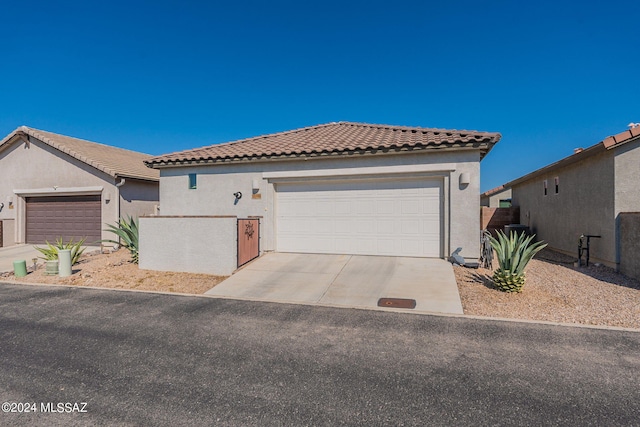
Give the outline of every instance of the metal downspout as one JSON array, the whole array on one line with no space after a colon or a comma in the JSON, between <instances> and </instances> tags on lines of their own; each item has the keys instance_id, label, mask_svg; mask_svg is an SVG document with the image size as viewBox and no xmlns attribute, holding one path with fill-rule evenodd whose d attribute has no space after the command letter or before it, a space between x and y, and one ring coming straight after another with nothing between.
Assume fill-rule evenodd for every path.
<instances>
[{"instance_id":1,"label":"metal downspout","mask_svg":"<svg viewBox=\"0 0 640 427\"><path fill-rule=\"evenodd\" d=\"M126 180L125 178L121 178L119 184L118 182L115 186L117 190L116 192L117 216L118 223L121 217L120 206L120 187L121 187L125 184Z\"/></svg>"}]
</instances>

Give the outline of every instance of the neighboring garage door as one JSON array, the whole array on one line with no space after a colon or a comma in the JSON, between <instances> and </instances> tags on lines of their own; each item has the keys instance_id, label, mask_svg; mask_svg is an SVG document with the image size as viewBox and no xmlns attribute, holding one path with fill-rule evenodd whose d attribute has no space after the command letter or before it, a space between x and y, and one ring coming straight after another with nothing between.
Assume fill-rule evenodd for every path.
<instances>
[{"instance_id":1,"label":"neighboring garage door","mask_svg":"<svg viewBox=\"0 0 640 427\"><path fill-rule=\"evenodd\" d=\"M441 180L417 180L349 181L277 185L277 250L283 252L322 253L430 257L441 257L442 202L441 197Z\"/></svg>"},{"instance_id":2,"label":"neighboring garage door","mask_svg":"<svg viewBox=\"0 0 640 427\"><path fill-rule=\"evenodd\" d=\"M40 244L46 241L53 242L60 237L67 241L72 238L76 241L85 237L87 244L93 243L101 239L101 198L99 194L91 196L67 196L45 197L32 197L26 198L26 242L32 244Z\"/></svg>"}]
</instances>

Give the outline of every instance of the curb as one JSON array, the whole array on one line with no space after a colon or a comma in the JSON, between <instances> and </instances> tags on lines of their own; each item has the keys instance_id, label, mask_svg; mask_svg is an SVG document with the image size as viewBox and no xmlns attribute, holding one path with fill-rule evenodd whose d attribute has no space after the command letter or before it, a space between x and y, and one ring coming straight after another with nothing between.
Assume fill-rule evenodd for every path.
<instances>
[{"instance_id":1,"label":"curb","mask_svg":"<svg viewBox=\"0 0 640 427\"><path fill-rule=\"evenodd\" d=\"M602 325L592 325L573 323L567 323L526 319L504 318L462 314L419 311L378 307L369 307L314 303L294 301L276 300L265 300L248 298L230 297L202 294L194 294L132 289L124 289L74 285L37 283L32 283L16 281L8 282L0 280L0 285L14 285L38 287L57 287L75 289L86 289L104 291L126 292L152 294L180 297L198 297L212 299L232 300L281 304L303 305L313 307L323 307L343 309L352 309L404 314L432 316L443 317L502 322L533 324L561 327L568 327L612 331L631 332L640 333L640 328L630 328Z\"/></svg>"}]
</instances>

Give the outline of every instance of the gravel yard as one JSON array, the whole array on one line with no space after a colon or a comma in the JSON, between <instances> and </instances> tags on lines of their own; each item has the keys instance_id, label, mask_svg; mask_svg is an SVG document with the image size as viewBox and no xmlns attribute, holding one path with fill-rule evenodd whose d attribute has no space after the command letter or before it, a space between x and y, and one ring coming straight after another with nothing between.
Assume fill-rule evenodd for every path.
<instances>
[{"instance_id":1,"label":"gravel yard","mask_svg":"<svg viewBox=\"0 0 640 427\"><path fill-rule=\"evenodd\" d=\"M573 268L573 258L545 249L530 262L526 270L527 280L522 293L518 294L503 293L493 288L491 279L492 271L484 269L470 269L454 266L454 271L465 314L501 318L523 319L636 328L640 328L640 282L626 277L609 268L600 266ZM38 269L21 278L15 278L11 272L0 276L1 281L85 286L170 292L193 294L202 294L226 278L203 274L149 271L139 269L137 265L130 262L129 253L123 249L110 254L89 254L82 257L80 262L73 267L74 275L64 278L45 275L43 261L39 261Z\"/></svg>"},{"instance_id":2,"label":"gravel yard","mask_svg":"<svg viewBox=\"0 0 640 427\"><path fill-rule=\"evenodd\" d=\"M526 267L526 282L522 293L504 293L495 289L491 281L492 271L485 269L469 269L454 265L454 270L465 314L472 315L594 325L603 325L633 328L640 328L640 282L617 273L612 269L603 266L573 267L574 258L546 249L538 254ZM494 261L494 268L498 265Z\"/></svg>"},{"instance_id":3,"label":"gravel yard","mask_svg":"<svg viewBox=\"0 0 640 427\"><path fill-rule=\"evenodd\" d=\"M68 277L48 276L44 274L45 269L43 260L38 260L38 267L34 270L29 265L30 273L25 277L16 278L12 273L0 275L0 280L10 282L19 282L49 284L58 284L84 286L169 292L193 294L202 294L213 287L227 277L202 274L152 271L139 269L137 264L133 264L130 260L130 255L128 251L122 249L109 254L96 253L83 255L78 263L73 266L73 275Z\"/></svg>"}]
</instances>

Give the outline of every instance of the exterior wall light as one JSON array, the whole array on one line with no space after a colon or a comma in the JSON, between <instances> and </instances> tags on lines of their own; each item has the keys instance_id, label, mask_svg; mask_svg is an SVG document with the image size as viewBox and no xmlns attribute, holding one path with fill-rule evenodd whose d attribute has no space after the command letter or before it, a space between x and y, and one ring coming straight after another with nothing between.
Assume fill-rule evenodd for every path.
<instances>
[{"instance_id":1,"label":"exterior wall light","mask_svg":"<svg viewBox=\"0 0 640 427\"><path fill-rule=\"evenodd\" d=\"M470 184L470 173L466 172L464 172L459 175L459 183L461 186L465 186Z\"/></svg>"}]
</instances>

